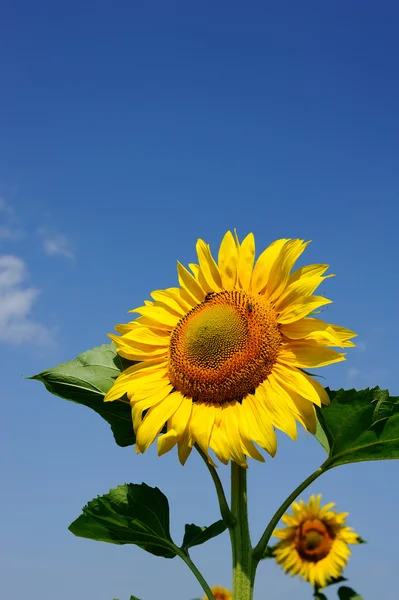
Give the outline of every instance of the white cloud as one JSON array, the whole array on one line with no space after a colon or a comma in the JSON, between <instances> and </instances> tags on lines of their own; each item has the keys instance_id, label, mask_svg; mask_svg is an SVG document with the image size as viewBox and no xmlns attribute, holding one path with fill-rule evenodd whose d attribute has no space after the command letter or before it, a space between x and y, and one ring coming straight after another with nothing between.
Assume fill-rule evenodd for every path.
<instances>
[{"instance_id":1,"label":"white cloud","mask_svg":"<svg viewBox=\"0 0 399 600\"><path fill-rule=\"evenodd\" d=\"M29 316L34 303L40 292L38 288L22 286L28 275L26 266L23 260L15 256L3 254L0 258L0 341L17 345L24 342L30 342L42 345L48 345L53 343L52 335L46 326L33 320Z\"/></svg>"},{"instance_id":2,"label":"white cloud","mask_svg":"<svg viewBox=\"0 0 399 600\"><path fill-rule=\"evenodd\" d=\"M23 232L15 227L15 220L14 213L11 207L5 202L4 198L0 197L0 240L4 240L17 241L23 238Z\"/></svg>"},{"instance_id":3,"label":"white cloud","mask_svg":"<svg viewBox=\"0 0 399 600\"><path fill-rule=\"evenodd\" d=\"M71 260L75 259L75 255L66 236L62 234L51 232L44 228L39 228L38 233L42 239L44 252L49 256L60 255Z\"/></svg>"}]
</instances>

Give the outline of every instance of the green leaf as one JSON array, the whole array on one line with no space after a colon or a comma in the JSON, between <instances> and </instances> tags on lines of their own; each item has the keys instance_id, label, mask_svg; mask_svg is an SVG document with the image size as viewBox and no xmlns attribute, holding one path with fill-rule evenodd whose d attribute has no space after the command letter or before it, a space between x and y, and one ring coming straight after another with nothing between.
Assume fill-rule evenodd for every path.
<instances>
[{"instance_id":1,"label":"green leaf","mask_svg":"<svg viewBox=\"0 0 399 600\"><path fill-rule=\"evenodd\" d=\"M135 596L131 595L130 598L130 600L141 600Z\"/></svg>"},{"instance_id":2,"label":"green leaf","mask_svg":"<svg viewBox=\"0 0 399 600\"><path fill-rule=\"evenodd\" d=\"M321 425L319 420L317 419L315 436L319 442L328 454L330 453L330 446L326 434L323 429Z\"/></svg>"},{"instance_id":3,"label":"green leaf","mask_svg":"<svg viewBox=\"0 0 399 600\"><path fill-rule=\"evenodd\" d=\"M340 600L364 600L363 596L362 596L356 592L352 589L346 586L341 586L338 590L338 595Z\"/></svg>"},{"instance_id":4,"label":"green leaf","mask_svg":"<svg viewBox=\"0 0 399 600\"><path fill-rule=\"evenodd\" d=\"M182 547L183 550L186 550L194 546L200 545L217 536L224 532L227 528L227 527L223 520L220 520L207 527L200 527L194 524L185 524L185 532Z\"/></svg>"},{"instance_id":5,"label":"green leaf","mask_svg":"<svg viewBox=\"0 0 399 600\"><path fill-rule=\"evenodd\" d=\"M157 488L151 488L143 482L141 485L133 484L121 485L104 495L90 501L83 509L83 513L70 525L69 529L74 535L94 540L117 544L134 544L155 555L170 558L176 556L176 547L171 538L169 528L169 505L166 496Z\"/></svg>"},{"instance_id":6,"label":"green leaf","mask_svg":"<svg viewBox=\"0 0 399 600\"><path fill-rule=\"evenodd\" d=\"M325 470L343 464L369 460L395 459L399 457L399 397L389 397L388 392L377 387L360 391L350 390L328 391L331 401L330 405L317 410L319 423L329 447L329 457L323 466Z\"/></svg>"},{"instance_id":7,"label":"green leaf","mask_svg":"<svg viewBox=\"0 0 399 600\"><path fill-rule=\"evenodd\" d=\"M128 446L135 443L129 402L117 401L103 403L104 397L122 371L132 364L117 355L114 344L105 344L83 353L73 360L61 364L51 369L46 370L29 378L43 382L49 392L55 395L65 399L91 408L110 424L116 443L121 446Z\"/></svg>"}]
</instances>

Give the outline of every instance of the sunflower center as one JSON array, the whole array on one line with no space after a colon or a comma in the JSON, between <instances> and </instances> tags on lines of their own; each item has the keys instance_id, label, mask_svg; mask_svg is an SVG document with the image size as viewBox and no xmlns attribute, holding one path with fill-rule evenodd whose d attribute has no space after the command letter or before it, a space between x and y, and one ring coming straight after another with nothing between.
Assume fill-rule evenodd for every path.
<instances>
[{"instance_id":1,"label":"sunflower center","mask_svg":"<svg viewBox=\"0 0 399 600\"><path fill-rule=\"evenodd\" d=\"M176 389L196 401L222 403L234 400L242 400L244 396L253 391L269 375L276 360L281 341L281 336L278 326L275 312L270 305L263 297L252 295L240 290L234 290L213 294L186 314L172 332L169 351L169 378Z\"/></svg>"},{"instance_id":2,"label":"sunflower center","mask_svg":"<svg viewBox=\"0 0 399 600\"><path fill-rule=\"evenodd\" d=\"M304 559L311 562L317 562L326 557L330 551L335 537L332 532L324 522L318 519L314 519L303 522L299 529L296 540L296 548L300 556Z\"/></svg>"}]
</instances>

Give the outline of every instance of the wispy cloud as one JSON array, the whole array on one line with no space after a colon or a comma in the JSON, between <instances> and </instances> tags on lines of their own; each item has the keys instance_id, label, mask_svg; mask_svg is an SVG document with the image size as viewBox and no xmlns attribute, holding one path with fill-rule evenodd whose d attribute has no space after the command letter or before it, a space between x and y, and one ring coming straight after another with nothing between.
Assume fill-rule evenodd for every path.
<instances>
[{"instance_id":1,"label":"wispy cloud","mask_svg":"<svg viewBox=\"0 0 399 600\"><path fill-rule=\"evenodd\" d=\"M21 258L11 255L2 255L0 259L0 341L16 345L27 342L45 345L53 344L53 337L49 329L44 325L33 320L29 315L40 292L38 288L24 286L28 275L26 265Z\"/></svg>"},{"instance_id":2,"label":"wispy cloud","mask_svg":"<svg viewBox=\"0 0 399 600\"><path fill-rule=\"evenodd\" d=\"M358 368L354 367L350 367L347 372L347 378L350 380L356 379L360 374L360 370Z\"/></svg>"},{"instance_id":3,"label":"wispy cloud","mask_svg":"<svg viewBox=\"0 0 399 600\"><path fill-rule=\"evenodd\" d=\"M44 252L49 256L60 255L71 260L75 259L75 254L68 239L65 235L49 231L48 229L43 228L39 228L37 233L38 233L42 240L43 248Z\"/></svg>"},{"instance_id":4,"label":"wispy cloud","mask_svg":"<svg viewBox=\"0 0 399 600\"><path fill-rule=\"evenodd\" d=\"M373 387L377 385L384 385L380 383L390 375L390 370L385 367L374 366L370 368L365 367L360 369L357 367L350 367L347 371L346 376L348 380L354 385L358 386Z\"/></svg>"},{"instance_id":5,"label":"wispy cloud","mask_svg":"<svg viewBox=\"0 0 399 600\"><path fill-rule=\"evenodd\" d=\"M363 341L356 341L355 339L356 346L356 350L360 352L366 352L367 348L367 346L365 342Z\"/></svg>"},{"instance_id":6,"label":"wispy cloud","mask_svg":"<svg viewBox=\"0 0 399 600\"><path fill-rule=\"evenodd\" d=\"M17 241L23 238L23 232L16 227L14 211L12 209L6 202L4 198L0 197L0 241L2 240Z\"/></svg>"}]
</instances>

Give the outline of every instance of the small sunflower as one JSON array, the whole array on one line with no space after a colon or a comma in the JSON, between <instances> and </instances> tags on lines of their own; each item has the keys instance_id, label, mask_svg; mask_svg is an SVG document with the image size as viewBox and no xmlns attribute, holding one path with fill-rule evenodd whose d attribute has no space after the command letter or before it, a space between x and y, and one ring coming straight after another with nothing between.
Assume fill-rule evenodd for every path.
<instances>
[{"instance_id":1,"label":"small sunflower","mask_svg":"<svg viewBox=\"0 0 399 600\"><path fill-rule=\"evenodd\" d=\"M349 513L338 513L332 510L335 504L331 503L320 508L321 494L316 497L312 495L307 505L302 499L299 503L292 503L293 515L285 514L281 519L287 527L275 530L273 535L281 540L274 547L274 554L277 562L285 571L293 576L297 575L311 584L320 588L325 587L329 580L340 576L351 554L348 544L358 544L361 540L351 527L346 527L346 518Z\"/></svg>"},{"instance_id":2,"label":"small sunflower","mask_svg":"<svg viewBox=\"0 0 399 600\"><path fill-rule=\"evenodd\" d=\"M264 461L254 442L274 457L277 447L275 427L296 439L296 421L314 434L316 426L315 405L328 404L329 398L323 386L304 371L344 360L346 355L328 347L344 348L355 345L349 340L356 335L351 331L309 316L315 310L332 301L312 293L329 275L324 275L329 265L315 264L290 271L308 244L298 239L281 239L274 242L260 254L255 263L255 241L252 233L241 242L228 230L221 243L216 263L208 245L201 238L196 245L198 263L189 265L190 271L178 262L178 278L180 286L152 292L152 300L131 311L141 315L130 323L116 326L120 336L111 335L121 356L137 362L120 375L105 397L106 402L126 397L130 400L137 452L145 452L166 425L166 432L158 438L158 452L160 456L177 445L180 462L184 464L195 442L209 458L209 448L225 465L230 459L245 468L247 456Z\"/></svg>"},{"instance_id":3,"label":"small sunflower","mask_svg":"<svg viewBox=\"0 0 399 600\"><path fill-rule=\"evenodd\" d=\"M231 592L227 589L220 586L212 586L211 590L215 598L215 600L232 600L232 596ZM208 596L204 596L203 600L208 600Z\"/></svg>"}]
</instances>

